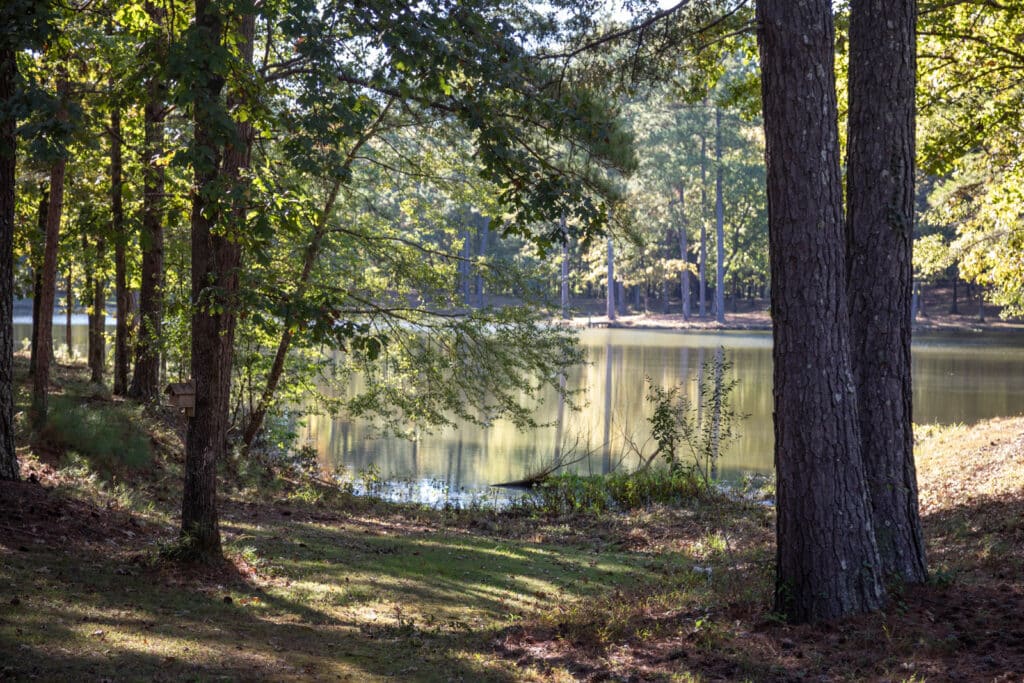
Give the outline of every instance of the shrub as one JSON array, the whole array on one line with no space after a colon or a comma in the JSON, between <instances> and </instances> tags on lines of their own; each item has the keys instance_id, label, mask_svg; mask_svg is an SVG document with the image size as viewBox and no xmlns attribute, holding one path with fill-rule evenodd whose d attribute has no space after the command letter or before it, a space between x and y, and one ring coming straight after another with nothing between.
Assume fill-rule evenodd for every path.
<instances>
[{"instance_id":1,"label":"shrub","mask_svg":"<svg viewBox=\"0 0 1024 683\"><path fill-rule=\"evenodd\" d=\"M51 443L79 454L87 460L92 468L103 471L108 471L122 467L139 468L148 464L151 460L150 438L140 426L141 408L96 401L79 402L67 397L53 397L43 435Z\"/></svg>"}]
</instances>

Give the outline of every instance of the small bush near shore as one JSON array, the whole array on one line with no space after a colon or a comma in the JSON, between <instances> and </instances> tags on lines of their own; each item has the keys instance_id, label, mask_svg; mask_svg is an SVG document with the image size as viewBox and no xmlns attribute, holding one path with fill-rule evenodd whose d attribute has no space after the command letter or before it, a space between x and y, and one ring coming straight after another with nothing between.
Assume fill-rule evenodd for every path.
<instances>
[{"instance_id":1,"label":"small bush near shore","mask_svg":"<svg viewBox=\"0 0 1024 683\"><path fill-rule=\"evenodd\" d=\"M583 512L596 513L612 510L626 510L646 507L654 504L681 505L702 495L706 490L703 479L697 471L691 468L678 468L673 470L657 469L647 469L629 473L625 472L585 476L568 473L555 474L548 477L534 489L537 505L543 511L560 514Z\"/></svg>"}]
</instances>

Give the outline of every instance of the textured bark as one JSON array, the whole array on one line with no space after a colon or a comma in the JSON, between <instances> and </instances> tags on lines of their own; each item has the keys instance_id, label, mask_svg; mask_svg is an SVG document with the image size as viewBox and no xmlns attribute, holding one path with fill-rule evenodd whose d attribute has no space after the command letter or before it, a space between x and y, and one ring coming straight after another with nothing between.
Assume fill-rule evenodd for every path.
<instances>
[{"instance_id":1,"label":"textured bark","mask_svg":"<svg viewBox=\"0 0 1024 683\"><path fill-rule=\"evenodd\" d=\"M222 148L218 142L217 101L226 81L212 66L193 85L196 101L193 108L195 145L200 152L194 162L195 189L191 217L192 291L193 304L191 357L195 396L195 414L188 421L181 535L185 553L196 559L216 559L222 555L216 503L216 465L224 455L229 423L229 407L241 248L235 233L243 229L245 212L242 171L249 166L253 131L250 122L237 123L233 142ZM197 0L195 25L202 38L215 45L224 31L225 20L212 0ZM252 62L255 15L245 15L239 19L237 48L246 62ZM224 180L232 192L233 206L221 208L220 182ZM239 102L240 93L229 94L229 109Z\"/></svg>"},{"instance_id":2,"label":"textured bark","mask_svg":"<svg viewBox=\"0 0 1024 683\"><path fill-rule=\"evenodd\" d=\"M916 0L855 0L851 1L847 185L847 263L853 372L856 382L863 456L872 506L875 534L884 573L907 583L919 583L928 579L919 514L912 431L911 357L912 246L915 204L914 163L915 137L915 52ZM923 298L918 309L924 314Z\"/></svg>"},{"instance_id":3,"label":"textured bark","mask_svg":"<svg viewBox=\"0 0 1024 683\"><path fill-rule=\"evenodd\" d=\"M817 621L880 608L884 598L860 447L855 388L850 366L849 321L845 283L845 251L833 58L834 31L829 0L762 0L757 4L766 150L773 329L775 456L777 479L777 558L776 609L795 621Z\"/></svg>"},{"instance_id":4,"label":"textured bark","mask_svg":"<svg viewBox=\"0 0 1024 683\"><path fill-rule=\"evenodd\" d=\"M716 320L720 323L725 323L724 284L724 266L725 258L724 243L725 239L724 230L723 168L722 163L722 133L721 128L722 114L721 109L716 107L715 112L715 158L716 180L716 274L715 307Z\"/></svg>"},{"instance_id":5,"label":"textured bark","mask_svg":"<svg viewBox=\"0 0 1024 683\"><path fill-rule=\"evenodd\" d=\"M129 336L130 296L127 285L126 253L128 237L124 218L121 139L121 120L120 111L115 108L111 115L111 146L110 171L111 181L112 233L115 244L115 286L116 308L113 393L125 396L128 388L129 350L128 336Z\"/></svg>"},{"instance_id":6,"label":"textured bark","mask_svg":"<svg viewBox=\"0 0 1024 683\"><path fill-rule=\"evenodd\" d=\"M143 185L143 200L140 242L142 257L139 315L139 331L135 346L135 362L129 395L139 401L157 403L160 397L160 372L164 277L163 199L165 180L164 166L159 160L164 150L164 87L161 79L154 76L147 85L147 101L144 112ZM156 23L160 23L161 15L147 2L147 10Z\"/></svg>"},{"instance_id":7,"label":"textured bark","mask_svg":"<svg viewBox=\"0 0 1024 683\"><path fill-rule=\"evenodd\" d=\"M17 74L15 50L5 45L0 50L0 480L15 480L19 478L19 466L16 455L14 440L13 345L13 241L15 210L16 159L16 122L8 106L15 94Z\"/></svg>"},{"instance_id":8,"label":"textured bark","mask_svg":"<svg viewBox=\"0 0 1024 683\"><path fill-rule=\"evenodd\" d=\"M49 202L47 209L46 235L44 248L40 297L40 314L37 336L32 343L38 347L33 375L33 387L30 420L34 428L41 428L46 420L48 404L48 393L53 340L53 312L56 290L57 252L63 203L64 182L67 158L61 154L51 165ZM63 120L67 120L67 112L63 104L69 88L65 77L58 80L57 93L61 101L57 116Z\"/></svg>"}]
</instances>

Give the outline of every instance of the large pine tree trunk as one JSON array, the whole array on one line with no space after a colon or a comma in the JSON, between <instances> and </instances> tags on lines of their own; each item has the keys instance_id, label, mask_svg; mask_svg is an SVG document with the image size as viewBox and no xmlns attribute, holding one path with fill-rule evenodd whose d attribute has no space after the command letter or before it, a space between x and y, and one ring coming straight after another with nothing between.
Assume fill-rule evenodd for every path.
<instances>
[{"instance_id":1,"label":"large pine tree trunk","mask_svg":"<svg viewBox=\"0 0 1024 683\"><path fill-rule=\"evenodd\" d=\"M722 163L722 133L721 128L722 114L721 109L716 107L715 112L715 150L716 172L716 278L715 307L716 319L718 323L725 323L724 284L724 264L725 256L724 243L725 239L724 230L723 168Z\"/></svg>"},{"instance_id":2,"label":"large pine tree trunk","mask_svg":"<svg viewBox=\"0 0 1024 683\"><path fill-rule=\"evenodd\" d=\"M17 70L15 49L8 45L3 45L0 49L0 480L15 480L19 478L19 470L14 441L13 344L13 243L15 208L16 161L16 122L9 104L13 99L16 91Z\"/></svg>"},{"instance_id":3,"label":"large pine tree trunk","mask_svg":"<svg viewBox=\"0 0 1024 683\"><path fill-rule=\"evenodd\" d=\"M834 31L829 0L760 0L757 6L765 125L773 329L775 456L777 479L777 558L776 609L796 621L816 621L880 608L884 597L864 473L849 348L849 320L845 283L845 255L833 56Z\"/></svg>"},{"instance_id":4,"label":"large pine tree trunk","mask_svg":"<svg viewBox=\"0 0 1024 683\"><path fill-rule=\"evenodd\" d=\"M129 350L128 339L129 333L130 295L127 284L127 259L126 255L128 238L124 217L123 204L122 157L121 146L121 117L120 112L116 107L111 115L111 135L110 170L111 181L112 233L115 244L115 285L116 307L113 392L118 395L126 395L128 386Z\"/></svg>"},{"instance_id":5,"label":"large pine tree trunk","mask_svg":"<svg viewBox=\"0 0 1024 683\"><path fill-rule=\"evenodd\" d=\"M142 257L138 336L135 347L135 363L129 395L140 401L157 403L160 396L160 347L163 307L164 270L163 199L165 180L164 166L160 158L163 154L164 132L163 128L164 88L161 79L153 77L147 87L147 101L144 112L143 186L143 202L140 241ZM150 2L146 4L149 12L159 26L160 18Z\"/></svg>"},{"instance_id":6,"label":"large pine tree trunk","mask_svg":"<svg viewBox=\"0 0 1024 683\"><path fill-rule=\"evenodd\" d=\"M560 227L562 240L562 245L560 281L561 317L566 320L570 319L570 299L569 276L570 267L569 258L569 239L564 214L561 218L561 223Z\"/></svg>"},{"instance_id":7,"label":"large pine tree trunk","mask_svg":"<svg viewBox=\"0 0 1024 683\"><path fill-rule=\"evenodd\" d=\"M43 258L39 308L40 315L36 338L32 342L38 349L35 357L36 363L33 369L33 385L30 421L36 430L45 424L48 406L48 393L53 341L53 310L56 291L57 253L63 204L64 183L67 159L62 153L51 165L49 202L47 209L46 234ZM62 120L67 120L66 101L69 87L65 76L58 79L57 92L60 103L57 116Z\"/></svg>"},{"instance_id":8,"label":"large pine tree trunk","mask_svg":"<svg viewBox=\"0 0 1024 683\"><path fill-rule=\"evenodd\" d=\"M207 560L222 557L216 502L216 468L225 451L229 421L229 408L241 249L237 233L243 229L246 208L241 187L243 170L249 166L253 130L250 122L237 123L233 142L221 149L217 101L226 81L211 64L194 85L195 146L199 152L195 159L195 191L191 219L192 287L193 304L191 357L195 396L195 413L188 421L181 535L185 553L196 559ZM212 0L197 0L195 26L201 40L215 46L224 30L225 18ZM237 48L246 62L252 63L255 16L250 14L239 18ZM234 205L221 207L224 198L218 188L225 179L233 189ZM241 95L230 93L228 107L238 103Z\"/></svg>"},{"instance_id":9,"label":"large pine tree trunk","mask_svg":"<svg viewBox=\"0 0 1024 683\"><path fill-rule=\"evenodd\" d=\"M911 346L912 252L914 217L915 83L916 0L855 0L851 3L847 183L847 252L852 361L857 390L862 449L873 512L874 529L885 575L909 583L922 583L927 577L923 537L920 523L912 438Z\"/></svg>"}]
</instances>

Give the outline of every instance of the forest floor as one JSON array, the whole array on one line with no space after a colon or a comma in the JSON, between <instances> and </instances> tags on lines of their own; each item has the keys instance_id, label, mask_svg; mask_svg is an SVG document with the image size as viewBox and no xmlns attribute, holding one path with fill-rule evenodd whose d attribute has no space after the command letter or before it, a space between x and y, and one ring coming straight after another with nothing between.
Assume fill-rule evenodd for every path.
<instances>
[{"instance_id":1,"label":"forest floor","mask_svg":"<svg viewBox=\"0 0 1024 683\"><path fill-rule=\"evenodd\" d=\"M890 586L890 605L883 611L815 627L787 625L771 611L774 512L764 501L707 497L681 509L657 508L631 513L550 517L528 511L439 511L356 498L308 479L262 477L253 464L232 463L222 478L221 523L227 561L218 567L180 566L161 552L174 542L181 475L181 420L171 413L154 415L88 386L81 368L58 367L54 424L19 449L25 482L0 484L0 680L159 681L207 680L616 681L1020 681L1024 665L1024 418L994 420L970 427L919 427L917 460L932 581L920 587Z\"/></svg>"}]
</instances>

